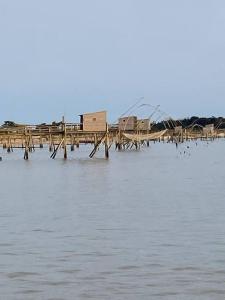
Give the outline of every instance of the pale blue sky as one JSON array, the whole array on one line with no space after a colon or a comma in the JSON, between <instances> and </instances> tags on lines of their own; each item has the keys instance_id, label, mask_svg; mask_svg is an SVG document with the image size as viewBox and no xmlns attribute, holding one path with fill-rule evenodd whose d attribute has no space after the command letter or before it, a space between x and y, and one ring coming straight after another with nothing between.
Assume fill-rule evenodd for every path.
<instances>
[{"instance_id":1,"label":"pale blue sky","mask_svg":"<svg viewBox=\"0 0 225 300\"><path fill-rule=\"evenodd\" d=\"M70 121L76 121L78 114L88 111L107 109L112 121L139 97L144 96L144 101L155 105L160 104L163 109L175 118L193 115L225 115L225 0L219 0L79 0L0 0L0 123L4 120L12 120L28 122L38 122L58 120L64 112Z\"/></svg>"}]
</instances>

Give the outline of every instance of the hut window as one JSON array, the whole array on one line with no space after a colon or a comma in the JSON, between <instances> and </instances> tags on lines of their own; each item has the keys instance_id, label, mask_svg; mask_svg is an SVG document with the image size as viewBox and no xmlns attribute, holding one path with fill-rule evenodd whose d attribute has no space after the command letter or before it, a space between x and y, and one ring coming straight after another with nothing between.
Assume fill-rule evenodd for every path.
<instances>
[{"instance_id":1,"label":"hut window","mask_svg":"<svg viewBox=\"0 0 225 300\"><path fill-rule=\"evenodd\" d=\"M96 118L93 118L94 123L96 120Z\"/></svg>"}]
</instances>

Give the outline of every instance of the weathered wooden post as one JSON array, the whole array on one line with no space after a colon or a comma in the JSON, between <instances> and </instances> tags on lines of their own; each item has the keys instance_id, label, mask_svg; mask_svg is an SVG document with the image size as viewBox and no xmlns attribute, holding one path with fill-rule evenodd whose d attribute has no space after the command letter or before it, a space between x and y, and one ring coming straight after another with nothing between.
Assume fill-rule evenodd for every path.
<instances>
[{"instance_id":1,"label":"weathered wooden post","mask_svg":"<svg viewBox=\"0 0 225 300\"><path fill-rule=\"evenodd\" d=\"M43 142L41 134L40 136L40 147L42 150L43 146Z\"/></svg>"},{"instance_id":2,"label":"weathered wooden post","mask_svg":"<svg viewBox=\"0 0 225 300\"><path fill-rule=\"evenodd\" d=\"M106 129L105 144L105 158L108 159L109 157L109 132L108 123L106 123Z\"/></svg>"},{"instance_id":3,"label":"weathered wooden post","mask_svg":"<svg viewBox=\"0 0 225 300\"><path fill-rule=\"evenodd\" d=\"M62 119L63 128L63 132L64 136L63 141L64 155L64 159L67 159L67 140L66 125L64 115Z\"/></svg>"},{"instance_id":4,"label":"weathered wooden post","mask_svg":"<svg viewBox=\"0 0 225 300\"><path fill-rule=\"evenodd\" d=\"M75 149L74 144L74 137L71 133L71 151L74 151L74 147Z\"/></svg>"},{"instance_id":5,"label":"weathered wooden post","mask_svg":"<svg viewBox=\"0 0 225 300\"><path fill-rule=\"evenodd\" d=\"M52 134L51 133L51 127L49 127L49 152L52 152L53 150Z\"/></svg>"},{"instance_id":6,"label":"weathered wooden post","mask_svg":"<svg viewBox=\"0 0 225 300\"><path fill-rule=\"evenodd\" d=\"M79 146L80 142L80 141L78 137L77 137L75 141L76 145L76 148L79 148L80 144Z\"/></svg>"},{"instance_id":7,"label":"weathered wooden post","mask_svg":"<svg viewBox=\"0 0 225 300\"><path fill-rule=\"evenodd\" d=\"M8 137L8 142L7 149L7 153L10 153L11 152L11 148L10 143L11 145L10 141L10 137Z\"/></svg>"},{"instance_id":8,"label":"weathered wooden post","mask_svg":"<svg viewBox=\"0 0 225 300\"><path fill-rule=\"evenodd\" d=\"M95 132L94 137L94 146L96 146L98 141L97 138L97 134Z\"/></svg>"},{"instance_id":9,"label":"weathered wooden post","mask_svg":"<svg viewBox=\"0 0 225 300\"><path fill-rule=\"evenodd\" d=\"M121 151L122 147L122 137L121 130L119 130L118 139L118 150Z\"/></svg>"},{"instance_id":10,"label":"weathered wooden post","mask_svg":"<svg viewBox=\"0 0 225 300\"><path fill-rule=\"evenodd\" d=\"M25 126L24 132L25 146L24 156L24 160L28 160L29 159L28 150L29 150L28 147L27 134L27 130Z\"/></svg>"}]
</instances>

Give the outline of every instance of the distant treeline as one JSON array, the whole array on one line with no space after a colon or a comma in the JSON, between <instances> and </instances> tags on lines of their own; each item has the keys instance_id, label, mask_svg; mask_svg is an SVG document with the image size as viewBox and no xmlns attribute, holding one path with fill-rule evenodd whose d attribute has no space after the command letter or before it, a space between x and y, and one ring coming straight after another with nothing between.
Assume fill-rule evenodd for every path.
<instances>
[{"instance_id":1,"label":"distant treeline","mask_svg":"<svg viewBox=\"0 0 225 300\"><path fill-rule=\"evenodd\" d=\"M14 121L5 121L0 127L1 128L17 127L26 126L24 125L15 123ZM62 122L55 122L55 121L50 124L53 126L58 126L62 124ZM39 128L47 126L49 126L45 123L42 123L36 126L37 127L41 127Z\"/></svg>"},{"instance_id":2,"label":"distant treeline","mask_svg":"<svg viewBox=\"0 0 225 300\"><path fill-rule=\"evenodd\" d=\"M172 129L177 126L182 126L182 128L200 127L204 127L207 125L213 124L215 128L221 129L225 129L225 118L223 117L214 117L214 116L206 118L207 117L201 117L193 116L190 118L181 119L177 120L171 119L163 120L159 122L154 122L152 125L152 130L156 131L160 130L164 130L165 128L170 129ZM16 124L15 122L11 121L5 121L3 125L0 128L16 127L21 126L23 125L20 124ZM52 125L54 126L58 126L62 123L60 122L52 122L51 126ZM37 127L41 127L46 125L47 124L43 123L39 125L37 125Z\"/></svg>"},{"instance_id":3,"label":"distant treeline","mask_svg":"<svg viewBox=\"0 0 225 300\"><path fill-rule=\"evenodd\" d=\"M225 118L221 117L207 117L209 118L203 117L202 118L195 116L190 117L192 118L188 118L177 120L170 119L158 122L153 124L152 129L155 130L161 130L165 129L165 127L169 129L172 129L177 126L182 126L183 128L197 127L198 125L204 127L207 125L213 124L215 128L225 129Z\"/></svg>"}]
</instances>

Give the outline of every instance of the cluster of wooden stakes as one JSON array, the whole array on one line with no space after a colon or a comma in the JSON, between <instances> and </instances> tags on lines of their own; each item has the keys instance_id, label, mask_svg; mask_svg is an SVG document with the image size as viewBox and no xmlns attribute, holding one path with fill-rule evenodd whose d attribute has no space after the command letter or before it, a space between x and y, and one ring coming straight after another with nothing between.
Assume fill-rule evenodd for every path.
<instances>
[{"instance_id":1,"label":"cluster of wooden stakes","mask_svg":"<svg viewBox=\"0 0 225 300\"><path fill-rule=\"evenodd\" d=\"M131 141L123 136L122 132L115 130L110 130L107 123L105 132L87 132L77 131L74 125L63 123L57 128L50 127L46 128L35 128L28 126L24 128L15 128L0 131L0 143L5 150L9 153L13 152L14 149L24 149L23 159L28 161L30 153L34 152L36 148L43 149L47 144L49 151L51 153L50 158L54 159L62 148L64 160L68 158L68 146L70 146L70 150L73 151L81 145L79 144L93 144L93 149L89 155L92 159L103 144L104 148L104 155L107 160L109 157L109 151L114 143L116 150L125 150L134 148L138 150L144 145L145 141ZM149 146L149 141L146 141L146 146Z\"/></svg>"},{"instance_id":2,"label":"cluster of wooden stakes","mask_svg":"<svg viewBox=\"0 0 225 300\"><path fill-rule=\"evenodd\" d=\"M204 137L200 132L196 133L188 132L183 133L183 131L177 133L173 130L166 130L152 133L146 132L122 132L117 128L109 127L107 123L105 131L100 132L90 131L86 132L78 129L77 124L65 123L63 119L60 125L54 126L50 125L44 126L28 126L8 128L0 128L0 144L8 153L13 152L13 148L20 148L24 150L24 160L29 160L29 153L34 152L36 148L44 148L44 145L48 145L49 150L51 153L50 158L55 159L60 149L63 149L63 156L66 160L68 156L67 149L69 145L72 152L75 150L75 147L79 148L80 144L90 144L95 145L89 156L92 159L102 144L104 147L105 158L109 159L109 151L113 144L115 145L115 149L119 151L133 149L139 150L143 146L149 147L151 141L162 141L173 142L177 145L185 141L207 138L213 139L220 136L216 135Z\"/></svg>"}]
</instances>

